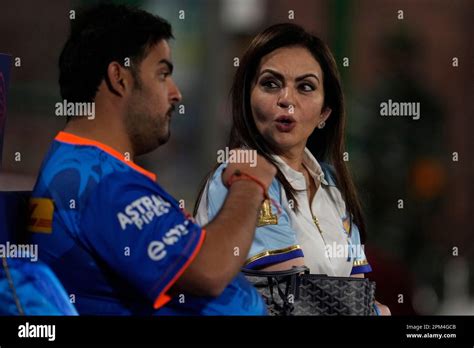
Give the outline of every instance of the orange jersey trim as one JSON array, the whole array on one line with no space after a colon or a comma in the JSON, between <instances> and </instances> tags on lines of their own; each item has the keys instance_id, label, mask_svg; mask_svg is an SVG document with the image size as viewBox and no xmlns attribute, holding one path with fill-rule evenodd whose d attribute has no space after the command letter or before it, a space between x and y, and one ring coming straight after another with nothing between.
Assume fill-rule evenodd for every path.
<instances>
[{"instance_id":1,"label":"orange jersey trim","mask_svg":"<svg viewBox=\"0 0 474 348\"><path fill-rule=\"evenodd\" d=\"M206 230L202 228L200 238L196 247L190 257L180 270L176 274L163 290L157 297L154 303L154 309L159 309L171 300L171 297L166 293L174 284L180 277L193 261L197 255L201 248L205 239Z\"/></svg>"},{"instance_id":2,"label":"orange jersey trim","mask_svg":"<svg viewBox=\"0 0 474 348\"><path fill-rule=\"evenodd\" d=\"M132 161L126 159L124 155L109 146L97 141L78 136L61 130L55 138L55 140L65 143L76 145L91 146L97 147L112 156L121 161L135 170L146 176L152 180L152 181L156 181L156 176L154 173L150 172L139 166Z\"/></svg>"}]
</instances>

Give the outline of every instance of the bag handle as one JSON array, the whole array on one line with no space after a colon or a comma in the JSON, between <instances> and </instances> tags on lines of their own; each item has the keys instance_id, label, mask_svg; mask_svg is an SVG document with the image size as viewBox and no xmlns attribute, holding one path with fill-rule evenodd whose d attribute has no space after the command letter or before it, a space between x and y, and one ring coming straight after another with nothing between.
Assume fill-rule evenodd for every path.
<instances>
[{"instance_id":1,"label":"bag handle","mask_svg":"<svg viewBox=\"0 0 474 348\"><path fill-rule=\"evenodd\" d=\"M291 314L294 309L294 305L288 301L288 296L290 288L290 283L292 283L292 280L287 278L286 282L287 282L285 294L280 287L280 280L273 276L267 276L267 282L269 289L271 303L275 306L281 314L287 316ZM274 287L276 287L277 292L282 302L282 306L275 300L274 293ZM273 272L269 272L255 271L255 273L275 273ZM290 278L295 278L296 273Z\"/></svg>"},{"instance_id":2,"label":"bag handle","mask_svg":"<svg viewBox=\"0 0 474 348\"><path fill-rule=\"evenodd\" d=\"M280 277L289 276L301 273L309 274L309 268L305 266L295 266L291 268L291 269L279 271L265 271L249 269L244 268L241 270L243 274L248 276L267 277Z\"/></svg>"},{"instance_id":3,"label":"bag handle","mask_svg":"<svg viewBox=\"0 0 474 348\"><path fill-rule=\"evenodd\" d=\"M24 316L25 314L21 305L19 298L17 294L12 276L11 276L6 257L2 257L2 263L5 274L15 302L18 312L20 316Z\"/></svg>"}]
</instances>

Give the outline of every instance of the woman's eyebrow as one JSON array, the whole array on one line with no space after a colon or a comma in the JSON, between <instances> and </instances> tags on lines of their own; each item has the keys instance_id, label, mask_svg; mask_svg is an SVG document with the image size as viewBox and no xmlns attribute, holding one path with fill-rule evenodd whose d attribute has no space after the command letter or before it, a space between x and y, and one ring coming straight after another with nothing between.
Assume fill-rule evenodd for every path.
<instances>
[{"instance_id":1,"label":"woman's eyebrow","mask_svg":"<svg viewBox=\"0 0 474 348\"><path fill-rule=\"evenodd\" d=\"M264 74L265 73L269 73L273 75L277 78L281 80L284 80L284 76L280 73L272 69L266 68L268 69L265 69L260 72L260 76ZM320 84L320 80L319 78L316 74L312 73L308 73L297 77L296 79L295 77L295 81L300 81L308 77L314 77Z\"/></svg>"},{"instance_id":2,"label":"woman's eyebrow","mask_svg":"<svg viewBox=\"0 0 474 348\"><path fill-rule=\"evenodd\" d=\"M300 81L308 77L314 77L318 82L319 83L320 81L319 77L315 74L311 73L307 73L307 74L302 75L296 78L295 81Z\"/></svg>"},{"instance_id":3,"label":"woman's eyebrow","mask_svg":"<svg viewBox=\"0 0 474 348\"><path fill-rule=\"evenodd\" d=\"M280 73L272 69L267 68L267 69L262 70L259 75L261 76L262 75L265 73L269 73L273 75L278 79L284 81L284 76Z\"/></svg>"}]
</instances>

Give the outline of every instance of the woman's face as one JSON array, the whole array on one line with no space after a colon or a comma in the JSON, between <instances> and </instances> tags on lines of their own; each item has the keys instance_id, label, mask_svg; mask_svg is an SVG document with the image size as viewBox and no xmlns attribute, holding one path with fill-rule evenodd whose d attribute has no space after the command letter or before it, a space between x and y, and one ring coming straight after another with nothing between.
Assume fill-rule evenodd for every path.
<instances>
[{"instance_id":1,"label":"woman's face","mask_svg":"<svg viewBox=\"0 0 474 348\"><path fill-rule=\"evenodd\" d=\"M303 150L310 135L319 124L327 119L331 111L328 107L323 111L324 100L323 73L319 64L308 50L303 47L296 46L280 48L268 54L262 58L257 72L251 92L251 109L257 127L260 133L264 138L277 153L284 153L293 149Z\"/></svg>"}]
</instances>

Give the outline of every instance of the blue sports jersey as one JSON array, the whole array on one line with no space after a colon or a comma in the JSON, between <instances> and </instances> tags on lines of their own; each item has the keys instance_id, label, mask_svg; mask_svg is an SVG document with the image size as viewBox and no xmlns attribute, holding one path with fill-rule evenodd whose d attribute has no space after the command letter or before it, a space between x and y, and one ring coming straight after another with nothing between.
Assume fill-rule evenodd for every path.
<instances>
[{"instance_id":1,"label":"blue sports jersey","mask_svg":"<svg viewBox=\"0 0 474 348\"><path fill-rule=\"evenodd\" d=\"M63 284L80 315L144 315L148 314L187 315L264 315L266 311L263 301L255 289L239 274L227 287L219 297L199 297L184 293L171 298L167 292L196 256L205 238L205 231L180 209L178 203L155 182L155 175L125 159L123 155L101 143L64 132L60 132L55 139L43 163L32 195L28 228L32 233L33 242L39 244L39 258L51 267Z\"/></svg>"}]
</instances>

